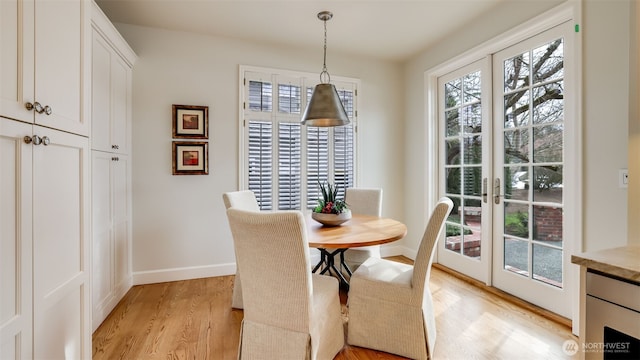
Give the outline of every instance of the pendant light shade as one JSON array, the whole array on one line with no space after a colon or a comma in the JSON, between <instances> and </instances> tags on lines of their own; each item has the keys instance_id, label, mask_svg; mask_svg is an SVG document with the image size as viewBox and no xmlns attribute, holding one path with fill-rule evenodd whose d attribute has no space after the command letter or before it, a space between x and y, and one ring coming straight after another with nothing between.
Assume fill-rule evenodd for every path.
<instances>
[{"instance_id":1,"label":"pendant light shade","mask_svg":"<svg viewBox=\"0 0 640 360\"><path fill-rule=\"evenodd\" d=\"M322 83L315 86L314 90L309 103L303 115L302 124L320 127L341 126L351 123L343 106L336 89L333 84L326 84Z\"/></svg>"},{"instance_id":2,"label":"pendant light shade","mask_svg":"<svg viewBox=\"0 0 640 360\"><path fill-rule=\"evenodd\" d=\"M330 76L326 67L326 48L327 50L326 22L332 18L333 14L328 11L322 11L317 15L320 20L324 22L324 58L323 69L320 75L321 83L315 86L313 93L306 109L303 115L301 123L304 125L320 127L342 126L351 123L348 117L334 85L330 83Z\"/></svg>"}]
</instances>

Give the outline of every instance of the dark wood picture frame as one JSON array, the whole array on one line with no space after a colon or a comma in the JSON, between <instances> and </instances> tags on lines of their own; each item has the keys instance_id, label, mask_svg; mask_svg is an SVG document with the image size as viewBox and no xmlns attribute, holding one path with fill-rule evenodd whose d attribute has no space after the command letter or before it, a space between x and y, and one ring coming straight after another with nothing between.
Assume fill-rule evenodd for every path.
<instances>
[{"instance_id":1,"label":"dark wood picture frame","mask_svg":"<svg viewBox=\"0 0 640 360\"><path fill-rule=\"evenodd\" d=\"M173 131L173 138L206 139L208 139L208 106L180 105L173 104L172 107Z\"/></svg>"},{"instance_id":2,"label":"dark wood picture frame","mask_svg":"<svg viewBox=\"0 0 640 360\"><path fill-rule=\"evenodd\" d=\"M173 175L208 175L208 142L197 142L193 141L189 142L185 142L173 141L172 152L172 169Z\"/></svg>"}]
</instances>

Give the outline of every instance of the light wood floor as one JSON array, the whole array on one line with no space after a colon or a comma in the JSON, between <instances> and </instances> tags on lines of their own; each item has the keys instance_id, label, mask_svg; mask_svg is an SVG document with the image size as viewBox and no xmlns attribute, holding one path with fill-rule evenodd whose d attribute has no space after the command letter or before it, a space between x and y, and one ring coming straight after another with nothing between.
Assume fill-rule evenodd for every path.
<instances>
[{"instance_id":1,"label":"light wood floor","mask_svg":"<svg viewBox=\"0 0 640 360\"><path fill-rule=\"evenodd\" d=\"M233 280L233 276L218 277L138 286L133 287L93 335L93 359L235 359L237 355L238 337L244 312L230 308ZM435 267L432 271L430 287L433 295L437 325L437 340L434 359L571 359L561 351L563 342L569 339L578 340L572 335L569 326L546 318L532 306L521 306L491 291L487 291ZM389 354L347 345L334 359L341 360L403 359ZM393 260L408 262L406 258L396 256ZM346 293L341 293L342 304L346 299Z\"/></svg>"}]
</instances>

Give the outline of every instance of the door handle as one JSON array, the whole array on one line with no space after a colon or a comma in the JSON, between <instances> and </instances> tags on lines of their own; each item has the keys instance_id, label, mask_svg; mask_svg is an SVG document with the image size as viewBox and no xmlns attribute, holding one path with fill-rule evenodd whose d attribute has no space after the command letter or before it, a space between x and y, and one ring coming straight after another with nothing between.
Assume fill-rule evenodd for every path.
<instances>
[{"instance_id":1,"label":"door handle","mask_svg":"<svg viewBox=\"0 0 640 360\"><path fill-rule=\"evenodd\" d=\"M487 203L487 197L488 195L487 190L487 186L488 180L485 176L485 178L483 178L482 187L482 194L483 202L486 203Z\"/></svg>"}]
</instances>

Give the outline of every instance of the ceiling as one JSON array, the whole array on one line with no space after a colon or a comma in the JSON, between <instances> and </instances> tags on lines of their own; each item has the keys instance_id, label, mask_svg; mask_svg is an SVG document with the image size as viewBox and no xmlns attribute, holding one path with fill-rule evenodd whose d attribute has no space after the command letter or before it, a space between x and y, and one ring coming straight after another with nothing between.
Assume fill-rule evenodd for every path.
<instances>
[{"instance_id":1,"label":"ceiling","mask_svg":"<svg viewBox=\"0 0 640 360\"><path fill-rule=\"evenodd\" d=\"M160 28L226 37L278 46L313 47L323 48L323 23L317 17L318 12L328 10L334 13L333 19L327 22L328 53L335 51L378 58L391 61L402 61L426 49L450 33L459 29L500 3L525 0L299 0L273 1L269 0L96 0L112 22Z\"/></svg>"}]
</instances>

